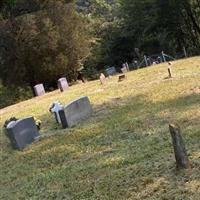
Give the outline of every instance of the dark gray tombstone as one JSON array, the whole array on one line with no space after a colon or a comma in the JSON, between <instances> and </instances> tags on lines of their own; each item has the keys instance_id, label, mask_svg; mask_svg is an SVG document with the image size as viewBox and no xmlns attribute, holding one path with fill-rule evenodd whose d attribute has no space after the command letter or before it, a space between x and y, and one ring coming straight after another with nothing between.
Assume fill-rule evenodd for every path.
<instances>
[{"instance_id":1,"label":"dark gray tombstone","mask_svg":"<svg viewBox=\"0 0 200 200\"><path fill-rule=\"evenodd\" d=\"M63 110L59 111L59 113L61 121L63 128L71 127L77 124L83 120L91 116L92 112L92 108L89 100L88 97L82 97L72 102L65 106Z\"/></svg>"},{"instance_id":2,"label":"dark gray tombstone","mask_svg":"<svg viewBox=\"0 0 200 200\"><path fill-rule=\"evenodd\" d=\"M125 81L126 76L123 74L124 75L120 75L118 81L119 82L123 81L124 79Z\"/></svg>"},{"instance_id":3,"label":"dark gray tombstone","mask_svg":"<svg viewBox=\"0 0 200 200\"><path fill-rule=\"evenodd\" d=\"M34 91L36 96L41 96L45 94L45 90L43 84L39 84L34 86Z\"/></svg>"},{"instance_id":4,"label":"dark gray tombstone","mask_svg":"<svg viewBox=\"0 0 200 200\"><path fill-rule=\"evenodd\" d=\"M66 91L69 87L68 83L66 78L60 78L58 81L58 88L59 88L61 92Z\"/></svg>"},{"instance_id":5,"label":"dark gray tombstone","mask_svg":"<svg viewBox=\"0 0 200 200\"><path fill-rule=\"evenodd\" d=\"M99 78L102 85L103 85L106 80L106 78L104 74L102 73L101 73Z\"/></svg>"},{"instance_id":6,"label":"dark gray tombstone","mask_svg":"<svg viewBox=\"0 0 200 200\"><path fill-rule=\"evenodd\" d=\"M6 133L14 149L17 149L22 150L26 145L30 144L35 141L39 139L39 133L33 117L29 117L22 119L9 123L6 128Z\"/></svg>"},{"instance_id":7,"label":"dark gray tombstone","mask_svg":"<svg viewBox=\"0 0 200 200\"><path fill-rule=\"evenodd\" d=\"M114 67L110 67L106 69L106 73L109 77L111 74L111 76L115 74L116 74L116 68Z\"/></svg>"}]
</instances>

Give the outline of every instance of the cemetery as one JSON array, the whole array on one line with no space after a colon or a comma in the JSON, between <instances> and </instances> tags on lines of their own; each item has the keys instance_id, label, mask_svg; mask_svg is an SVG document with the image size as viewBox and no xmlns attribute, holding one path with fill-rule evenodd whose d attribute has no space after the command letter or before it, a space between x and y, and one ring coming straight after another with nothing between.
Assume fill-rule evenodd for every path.
<instances>
[{"instance_id":1,"label":"cemetery","mask_svg":"<svg viewBox=\"0 0 200 200\"><path fill-rule=\"evenodd\" d=\"M0 114L1 138L0 136L1 156L0 174L1 178L1 188L0 199L139 199L191 199L198 200L200 196L200 131L200 108L200 56L191 58L157 64L150 67L131 71L128 64L124 62L119 75L114 67L110 67L103 73L99 74L99 80L82 83L69 87L67 79L63 76L57 81L58 89L52 92L45 92L44 82L34 87L36 97L20 103L1 109ZM152 61L146 59L147 63Z\"/></svg>"}]
</instances>

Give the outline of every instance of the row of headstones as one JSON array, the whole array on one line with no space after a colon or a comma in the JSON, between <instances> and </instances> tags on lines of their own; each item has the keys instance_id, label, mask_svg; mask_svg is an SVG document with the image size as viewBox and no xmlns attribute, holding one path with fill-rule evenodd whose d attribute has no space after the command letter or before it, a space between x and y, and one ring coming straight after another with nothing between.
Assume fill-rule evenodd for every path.
<instances>
[{"instance_id":1,"label":"row of headstones","mask_svg":"<svg viewBox=\"0 0 200 200\"><path fill-rule=\"evenodd\" d=\"M126 78L125 73L129 72L130 71L128 63L127 62L123 64L122 65L121 72L124 74L120 75L119 75L118 79L119 77L118 82L119 82L125 79ZM106 71L107 74L109 78L113 75L115 75L117 72L115 67L109 67L111 68L107 68ZM99 79L101 84L103 85L106 79L106 76L102 73L101 72Z\"/></svg>"},{"instance_id":2,"label":"row of headstones","mask_svg":"<svg viewBox=\"0 0 200 200\"><path fill-rule=\"evenodd\" d=\"M58 88L59 88L61 92L66 91L69 87L68 83L66 78L60 78L58 81ZM41 96L45 94L44 84L43 86L43 84L39 84L34 86L34 91L36 96Z\"/></svg>"},{"instance_id":3,"label":"row of headstones","mask_svg":"<svg viewBox=\"0 0 200 200\"><path fill-rule=\"evenodd\" d=\"M65 106L64 106L57 102L54 103L50 106L49 111L55 114L56 120L59 124L61 124L63 128L71 128L92 115L93 110L88 97L85 96L75 100ZM36 125L35 121L33 117L28 117L14 121L11 121L6 125L5 130L6 135L9 139L13 148L16 149L20 150L24 149L27 145L32 143L35 141L39 140L40 136L39 131Z\"/></svg>"}]
</instances>

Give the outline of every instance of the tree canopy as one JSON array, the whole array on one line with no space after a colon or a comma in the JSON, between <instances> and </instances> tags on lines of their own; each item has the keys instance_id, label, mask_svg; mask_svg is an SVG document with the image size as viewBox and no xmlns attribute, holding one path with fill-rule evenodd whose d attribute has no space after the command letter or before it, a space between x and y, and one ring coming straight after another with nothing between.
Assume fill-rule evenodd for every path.
<instances>
[{"instance_id":1,"label":"tree canopy","mask_svg":"<svg viewBox=\"0 0 200 200\"><path fill-rule=\"evenodd\" d=\"M44 82L49 86L53 85L58 77L65 75L70 80L75 79L77 70L82 66L88 69L101 70L108 65L121 65L121 63L126 61L131 62L135 59L139 59L145 54L154 54L163 50L176 57L183 51L185 46L190 56L200 54L200 0L94 0L31 0L3 0L0 4L0 68L1 72L0 79L2 79L4 84L33 85L39 82Z\"/></svg>"}]
</instances>

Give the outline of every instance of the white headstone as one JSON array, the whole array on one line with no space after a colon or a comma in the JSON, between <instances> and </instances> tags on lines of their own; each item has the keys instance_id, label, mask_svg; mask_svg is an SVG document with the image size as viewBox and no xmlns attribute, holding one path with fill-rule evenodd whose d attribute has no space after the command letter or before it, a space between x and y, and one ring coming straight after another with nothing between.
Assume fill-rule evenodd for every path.
<instances>
[{"instance_id":1,"label":"white headstone","mask_svg":"<svg viewBox=\"0 0 200 200\"><path fill-rule=\"evenodd\" d=\"M58 81L58 88L59 88L61 92L66 91L69 87L68 83L66 78L62 77L64 78L60 78Z\"/></svg>"},{"instance_id":2,"label":"white headstone","mask_svg":"<svg viewBox=\"0 0 200 200\"><path fill-rule=\"evenodd\" d=\"M45 90L43 84L39 84L34 86L34 91L36 96L41 96L45 94Z\"/></svg>"}]
</instances>

